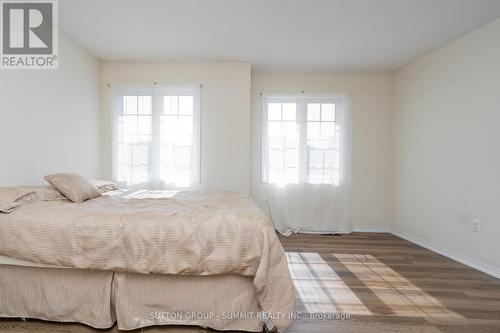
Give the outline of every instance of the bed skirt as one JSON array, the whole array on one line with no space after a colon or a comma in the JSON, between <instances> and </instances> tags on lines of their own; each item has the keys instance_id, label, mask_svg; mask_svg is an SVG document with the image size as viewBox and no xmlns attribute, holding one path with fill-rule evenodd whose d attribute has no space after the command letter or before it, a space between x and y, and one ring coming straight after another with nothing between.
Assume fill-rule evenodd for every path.
<instances>
[{"instance_id":1,"label":"bed skirt","mask_svg":"<svg viewBox=\"0 0 500 333\"><path fill-rule=\"evenodd\" d=\"M109 328L116 322L120 330L131 330L154 325L192 325L212 328L219 330L240 330L258 332L263 331L263 323L259 317L261 309L257 299L252 278L235 275L193 276L158 275L153 273L149 275L103 271L60 268L47 268L0 265L0 317L21 317L63 322L78 322L97 328Z\"/></svg>"},{"instance_id":2,"label":"bed skirt","mask_svg":"<svg viewBox=\"0 0 500 333\"><path fill-rule=\"evenodd\" d=\"M263 328L262 322L257 315L261 311L251 278L235 275L194 276L150 275L122 273L115 273L113 288L114 299L118 328L124 330L130 330L153 325L192 325L212 328L218 330L239 330L257 332L262 332Z\"/></svg>"},{"instance_id":3,"label":"bed skirt","mask_svg":"<svg viewBox=\"0 0 500 333\"><path fill-rule=\"evenodd\" d=\"M54 268L25 267L6 265L0 265L0 317L21 317L63 322L77 322L86 324L95 328L108 328L114 325L115 319L111 303L111 296L113 272Z\"/></svg>"}]
</instances>

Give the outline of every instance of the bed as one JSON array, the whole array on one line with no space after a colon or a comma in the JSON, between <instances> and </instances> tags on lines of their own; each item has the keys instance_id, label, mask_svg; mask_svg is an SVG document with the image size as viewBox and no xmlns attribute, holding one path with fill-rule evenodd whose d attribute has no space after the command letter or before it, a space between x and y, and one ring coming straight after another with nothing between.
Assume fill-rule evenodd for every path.
<instances>
[{"instance_id":1,"label":"bed","mask_svg":"<svg viewBox=\"0 0 500 333\"><path fill-rule=\"evenodd\" d=\"M65 322L80 322L96 328L109 328L116 322L119 329L130 330L153 325L195 325L221 330L262 331L265 325L284 331L290 324L294 307L293 285L288 269L285 253L269 220L247 196L232 192L180 192L115 190L97 198L80 203L73 203L49 189L44 188L43 193L7 214L0 214L0 317L24 317Z\"/></svg>"}]
</instances>

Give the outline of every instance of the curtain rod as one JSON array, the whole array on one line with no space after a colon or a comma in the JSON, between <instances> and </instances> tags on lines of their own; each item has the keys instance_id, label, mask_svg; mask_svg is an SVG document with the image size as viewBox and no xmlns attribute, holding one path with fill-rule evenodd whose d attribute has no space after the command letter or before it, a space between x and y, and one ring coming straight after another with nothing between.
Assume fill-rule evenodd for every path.
<instances>
[{"instance_id":1,"label":"curtain rod","mask_svg":"<svg viewBox=\"0 0 500 333\"><path fill-rule=\"evenodd\" d=\"M106 83L106 85L110 90L111 88L111 84L110 83ZM157 84L157 82L153 82L153 85L156 86ZM201 87L199 88L203 88L203 84L198 85Z\"/></svg>"},{"instance_id":2,"label":"curtain rod","mask_svg":"<svg viewBox=\"0 0 500 333\"><path fill-rule=\"evenodd\" d=\"M299 94L304 94L305 92L306 91L303 90L299 91ZM258 94L262 96L262 95L265 93L261 92Z\"/></svg>"}]
</instances>

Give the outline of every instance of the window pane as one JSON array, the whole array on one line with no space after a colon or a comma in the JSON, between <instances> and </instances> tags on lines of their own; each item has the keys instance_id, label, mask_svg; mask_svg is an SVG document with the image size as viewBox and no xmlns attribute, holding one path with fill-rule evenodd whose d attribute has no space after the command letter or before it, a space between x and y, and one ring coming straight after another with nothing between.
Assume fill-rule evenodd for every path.
<instances>
[{"instance_id":1,"label":"window pane","mask_svg":"<svg viewBox=\"0 0 500 333\"><path fill-rule=\"evenodd\" d=\"M175 170L172 178L176 181L172 182L178 187L188 187L191 182L191 170L186 168L181 168L179 169L175 169Z\"/></svg>"},{"instance_id":2,"label":"window pane","mask_svg":"<svg viewBox=\"0 0 500 333\"><path fill-rule=\"evenodd\" d=\"M336 170L329 168L325 168L324 171L324 183L329 184L335 184Z\"/></svg>"},{"instance_id":3,"label":"window pane","mask_svg":"<svg viewBox=\"0 0 500 333\"><path fill-rule=\"evenodd\" d=\"M179 135L190 136L192 135L193 131L193 117L191 116L179 116L178 121L178 129Z\"/></svg>"},{"instance_id":4,"label":"window pane","mask_svg":"<svg viewBox=\"0 0 500 333\"><path fill-rule=\"evenodd\" d=\"M178 136L178 117L176 116L165 116L161 118L161 123L162 141L167 142L167 141L174 142L176 137Z\"/></svg>"},{"instance_id":5,"label":"window pane","mask_svg":"<svg viewBox=\"0 0 500 333\"><path fill-rule=\"evenodd\" d=\"M138 122L137 127L137 133L141 135L151 135L152 125L152 123L151 116L138 116L137 119Z\"/></svg>"},{"instance_id":6,"label":"window pane","mask_svg":"<svg viewBox=\"0 0 500 333\"><path fill-rule=\"evenodd\" d=\"M290 122L286 121L288 122L283 122L282 129L285 141L285 146L288 147L296 147L298 142L298 131L297 126L295 122Z\"/></svg>"},{"instance_id":7,"label":"window pane","mask_svg":"<svg viewBox=\"0 0 500 333\"><path fill-rule=\"evenodd\" d=\"M286 168L285 171L284 176L285 180L285 184L294 184L298 183L298 168Z\"/></svg>"},{"instance_id":8,"label":"window pane","mask_svg":"<svg viewBox=\"0 0 500 333\"><path fill-rule=\"evenodd\" d=\"M308 103L307 106L307 120L310 121L320 121L320 103Z\"/></svg>"},{"instance_id":9,"label":"window pane","mask_svg":"<svg viewBox=\"0 0 500 333\"><path fill-rule=\"evenodd\" d=\"M322 103L321 106L321 120L324 121L335 121L335 104L333 103Z\"/></svg>"},{"instance_id":10,"label":"window pane","mask_svg":"<svg viewBox=\"0 0 500 333\"><path fill-rule=\"evenodd\" d=\"M193 106L194 108L193 101L194 100L193 96L179 96L179 114L182 115L193 115Z\"/></svg>"},{"instance_id":11,"label":"window pane","mask_svg":"<svg viewBox=\"0 0 500 333\"><path fill-rule=\"evenodd\" d=\"M173 167L174 160L174 146L173 144L163 143L161 146L161 163L162 167ZM161 179L163 179L167 176L163 175L162 175Z\"/></svg>"},{"instance_id":12,"label":"window pane","mask_svg":"<svg viewBox=\"0 0 500 333\"><path fill-rule=\"evenodd\" d=\"M173 115L177 115L178 111L178 96L164 96L163 100L164 114Z\"/></svg>"},{"instance_id":13,"label":"window pane","mask_svg":"<svg viewBox=\"0 0 500 333\"><path fill-rule=\"evenodd\" d=\"M285 152L285 167L288 168L298 168L298 150L296 149L287 149Z\"/></svg>"},{"instance_id":14,"label":"window pane","mask_svg":"<svg viewBox=\"0 0 500 333\"><path fill-rule=\"evenodd\" d=\"M321 145L324 149L333 148L334 138L334 134L335 130L333 121L328 123L322 122L321 125L321 132L320 137L321 141Z\"/></svg>"},{"instance_id":15,"label":"window pane","mask_svg":"<svg viewBox=\"0 0 500 333\"><path fill-rule=\"evenodd\" d=\"M281 120L281 103L268 103L268 120Z\"/></svg>"},{"instance_id":16,"label":"window pane","mask_svg":"<svg viewBox=\"0 0 500 333\"><path fill-rule=\"evenodd\" d=\"M152 96L138 96L138 113L141 114L148 114L148 115L152 114Z\"/></svg>"},{"instance_id":17,"label":"window pane","mask_svg":"<svg viewBox=\"0 0 500 333\"><path fill-rule=\"evenodd\" d=\"M284 171L282 170L271 169L273 168L269 169L269 183L276 184L285 184L285 178Z\"/></svg>"},{"instance_id":18,"label":"window pane","mask_svg":"<svg viewBox=\"0 0 500 333\"><path fill-rule=\"evenodd\" d=\"M191 164L191 147L189 146L176 146L174 150L174 160L175 158L174 164L175 168L185 168L189 169Z\"/></svg>"},{"instance_id":19,"label":"window pane","mask_svg":"<svg viewBox=\"0 0 500 333\"><path fill-rule=\"evenodd\" d=\"M268 145L268 170L269 182L282 185L292 182L296 183L298 179L298 129L296 121L297 115L297 108L296 103L268 103L268 121L267 125Z\"/></svg>"},{"instance_id":20,"label":"window pane","mask_svg":"<svg viewBox=\"0 0 500 333\"><path fill-rule=\"evenodd\" d=\"M191 146L193 141L193 139L192 135L182 135L182 134L178 136L177 140L177 144L187 146Z\"/></svg>"},{"instance_id":21,"label":"window pane","mask_svg":"<svg viewBox=\"0 0 500 333\"><path fill-rule=\"evenodd\" d=\"M194 96L164 96L164 115L160 117L161 147L160 166L161 164L160 178L166 185L174 185L177 187L184 187L189 185L191 181L192 163L192 156L194 125Z\"/></svg>"},{"instance_id":22,"label":"window pane","mask_svg":"<svg viewBox=\"0 0 500 333\"><path fill-rule=\"evenodd\" d=\"M285 120L291 120L295 121L296 117L296 104L294 103L283 103L282 108L282 119Z\"/></svg>"},{"instance_id":23,"label":"window pane","mask_svg":"<svg viewBox=\"0 0 500 333\"><path fill-rule=\"evenodd\" d=\"M117 169L117 177L118 181L128 183L126 184L130 184L130 166L127 164L118 164Z\"/></svg>"},{"instance_id":24,"label":"window pane","mask_svg":"<svg viewBox=\"0 0 500 333\"><path fill-rule=\"evenodd\" d=\"M133 165L131 168L131 175L129 183L132 184L144 184L148 182L148 169L147 165Z\"/></svg>"},{"instance_id":25,"label":"window pane","mask_svg":"<svg viewBox=\"0 0 500 333\"><path fill-rule=\"evenodd\" d=\"M308 103L307 107L308 111L307 118L307 142L309 149L309 153L307 161L308 175L308 181L312 183L319 183L334 184L334 176L338 178L338 172L334 174L325 174L327 168L338 171L339 161L339 154L338 150L333 150L338 146L338 135L337 131L338 127L335 123L335 103Z\"/></svg>"},{"instance_id":26,"label":"window pane","mask_svg":"<svg viewBox=\"0 0 500 333\"><path fill-rule=\"evenodd\" d=\"M117 128L123 133L117 133L122 136L119 138L125 143L148 143L151 139L151 135L152 117L149 115L125 115L123 118L123 126Z\"/></svg>"},{"instance_id":27,"label":"window pane","mask_svg":"<svg viewBox=\"0 0 500 333\"><path fill-rule=\"evenodd\" d=\"M283 137L278 135L279 136L273 136L268 138L268 144L270 149L282 149L284 146Z\"/></svg>"},{"instance_id":28,"label":"window pane","mask_svg":"<svg viewBox=\"0 0 500 333\"><path fill-rule=\"evenodd\" d=\"M307 136L308 144L311 145L317 145L319 144L320 134L320 123L318 122L308 122L307 127Z\"/></svg>"},{"instance_id":29,"label":"window pane","mask_svg":"<svg viewBox=\"0 0 500 333\"><path fill-rule=\"evenodd\" d=\"M131 153L131 157L130 164L133 165L147 165L149 160L149 145L147 144L132 144L130 145Z\"/></svg>"},{"instance_id":30,"label":"window pane","mask_svg":"<svg viewBox=\"0 0 500 333\"><path fill-rule=\"evenodd\" d=\"M284 165L284 155L282 150L278 149L270 149L269 154L269 167L273 169L282 170Z\"/></svg>"},{"instance_id":31,"label":"window pane","mask_svg":"<svg viewBox=\"0 0 500 333\"><path fill-rule=\"evenodd\" d=\"M148 173L149 153L150 145L146 143L126 143L118 145L118 180L131 185L144 184L148 182Z\"/></svg>"},{"instance_id":32,"label":"window pane","mask_svg":"<svg viewBox=\"0 0 500 333\"><path fill-rule=\"evenodd\" d=\"M268 124L268 135L271 136L281 136L281 122L277 121L269 121Z\"/></svg>"},{"instance_id":33,"label":"window pane","mask_svg":"<svg viewBox=\"0 0 500 333\"><path fill-rule=\"evenodd\" d=\"M309 152L309 167L312 168L323 168L323 150L315 149L310 149Z\"/></svg>"},{"instance_id":34,"label":"window pane","mask_svg":"<svg viewBox=\"0 0 500 333\"><path fill-rule=\"evenodd\" d=\"M338 185L339 185L340 181L340 171L336 169L332 169L328 168L329 169L325 169L324 174L324 182L329 184Z\"/></svg>"},{"instance_id":35,"label":"window pane","mask_svg":"<svg viewBox=\"0 0 500 333\"><path fill-rule=\"evenodd\" d=\"M128 135L132 133L136 135L137 135L137 116L133 115L128 115L124 116L124 130L126 135Z\"/></svg>"},{"instance_id":36,"label":"window pane","mask_svg":"<svg viewBox=\"0 0 500 333\"><path fill-rule=\"evenodd\" d=\"M123 99L123 113L126 114L137 114L137 96L124 96Z\"/></svg>"},{"instance_id":37,"label":"window pane","mask_svg":"<svg viewBox=\"0 0 500 333\"><path fill-rule=\"evenodd\" d=\"M309 183L314 184L319 184L323 183L323 170L321 169L316 169L310 168L309 171Z\"/></svg>"},{"instance_id":38,"label":"window pane","mask_svg":"<svg viewBox=\"0 0 500 333\"><path fill-rule=\"evenodd\" d=\"M339 152L335 150L331 149L333 150L325 150L325 154L324 159L325 168L333 168L338 169L339 167Z\"/></svg>"}]
</instances>

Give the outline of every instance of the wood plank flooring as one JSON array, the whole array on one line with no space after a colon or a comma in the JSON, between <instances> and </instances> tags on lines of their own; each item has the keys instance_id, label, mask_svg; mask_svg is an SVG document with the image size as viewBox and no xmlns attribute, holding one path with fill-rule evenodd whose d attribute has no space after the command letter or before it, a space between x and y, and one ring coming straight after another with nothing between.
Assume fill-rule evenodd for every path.
<instances>
[{"instance_id":1,"label":"wood plank flooring","mask_svg":"<svg viewBox=\"0 0 500 333\"><path fill-rule=\"evenodd\" d=\"M296 320L287 332L294 333L352 332L357 333L401 332L486 333L500 333L500 280L496 279L389 234L354 233L350 235L335 236L311 235L296 235L280 238L287 252L290 270L295 283L297 311L301 314L302 320ZM0 331L17 333L24 332L118 332L116 326L108 330L94 330L84 325L51 323L36 320L0 319ZM138 332L189 333L215 331L198 328L166 327L151 327ZM321 315L327 313L348 314L349 320L309 320L311 314Z\"/></svg>"},{"instance_id":2,"label":"wood plank flooring","mask_svg":"<svg viewBox=\"0 0 500 333\"><path fill-rule=\"evenodd\" d=\"M295 321L289 332L408 332L500 332L500 280L496 279L413 244L390 234L374 234L356 233L351 235L339 236L296 235L287 238L281 237L290 259L290 268L296 288L297 311L312 312L342 312L351 314L351 319L344 321Z\"/></svg>"}]
</instances>

